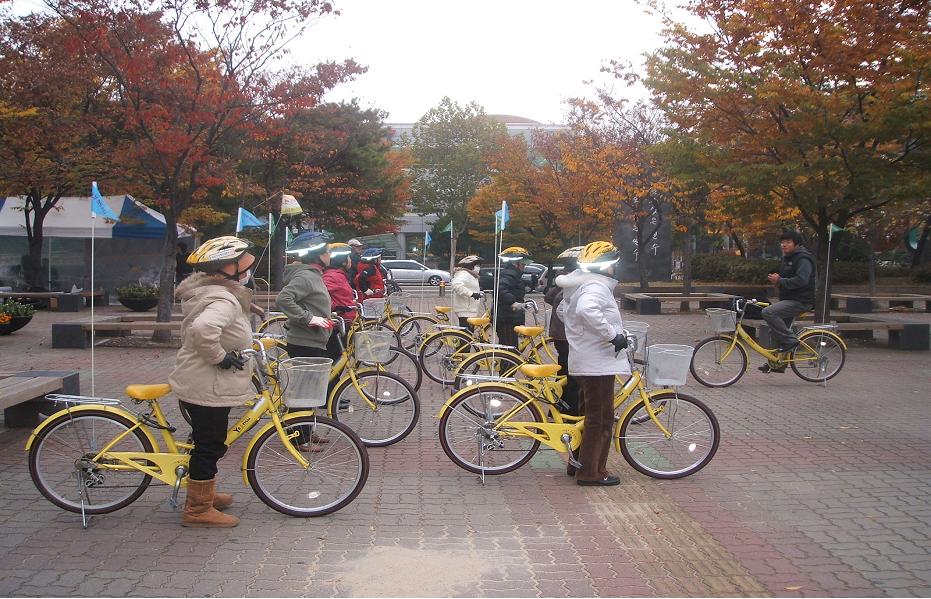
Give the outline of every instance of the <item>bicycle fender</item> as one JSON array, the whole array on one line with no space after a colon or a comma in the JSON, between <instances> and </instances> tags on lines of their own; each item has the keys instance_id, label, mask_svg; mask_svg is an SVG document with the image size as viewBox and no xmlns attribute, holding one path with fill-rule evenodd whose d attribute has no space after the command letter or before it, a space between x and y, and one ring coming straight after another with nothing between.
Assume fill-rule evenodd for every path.
<instances>
[{"instance_id":1,"label":"bicycle fender","mask_svg":"<svg viewBox=\"0 0 931 599\"><path fill-rule=\"evenodd\" d=\"M252 449L256 444L258 440L266 431L275 427L274 422L269 422L253 435L243 454L241 468L242 476L244 485L248 487L247 470L247 461ZM303 411L290 412L281 419L282 424L298 416L315 416L314 410L301 410Z\"/></svg>"},{"instance_id":2,"label":"bicycle fender","mask_svg":"<svg viewBox=\"0 0 931 599\"><path fill-rule=\"evenodd\" d=\"M518 353L510 350L492 349L485 349L470 354L462 361L463 363L467 360L477 360L476 356L480 356L483 358L492 358L496 356L506 356L512 358L519 363L529 363L525 357ZM463 364L459 364L459 366L454 374L455 376L459 375L459 370Z\"/></svg>"},{"instance_id":3,"label":"bicycle fender","mask_svg":"<svg viewBox=\"0 0 931 599\"><path fill-rule=\"evenodd\" d=\"M117 406L85 404L69 408L72 414L90 411L102 411L122 416L135 423L142 423L135 414ZM51 415L38 425L32 432L25 446L25 451L29 451L34 441L38 434L50 426L55 419L62 414L67 414L69 411L67 408L58 411ZM149 440L157 452L160 445L147 426L143 424L139 429Z\"/></svg>"},{"instance_id":4,"label":"bicycle fender","mask_svg":"<svg viewBox=\"0 0 931 599\"><path fill-rule=\"evenodd\" d=\"M513 391L521 395L529 401L534 401L533 397L529 392L522 388L505 383L497 382L485 382L462 389L453 394L444 404L435 418L440 419L446 412L453 401L466 392L475 389L476 387L483 388L499 388L506 387L509 391Z\"/></svg>"},{"instance_id":5,"label":"bicycle fender","mask_svg":"<svg viewBox=\"0 0 931 599\"><path fill-rule=\"evenodd\" d=\"M814 334L814 333L827 335L835 339L843 347L845 351L849 349L841 336L837 334L830 330L824 329L819 330L817 329L811 329L808 335ZM800 338L807 336L805 335L801 335Z\"/></svg>"}]
</instances>

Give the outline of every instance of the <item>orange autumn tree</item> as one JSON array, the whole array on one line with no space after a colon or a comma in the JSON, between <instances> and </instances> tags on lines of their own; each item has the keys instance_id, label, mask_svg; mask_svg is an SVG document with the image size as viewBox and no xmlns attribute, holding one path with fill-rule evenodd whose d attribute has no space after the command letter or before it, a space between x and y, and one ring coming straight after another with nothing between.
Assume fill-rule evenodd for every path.
<instances>
[{"instance_id":1,"label":"orange autumn tree","mask_svg":"<svg viewBox=\"0 0 931 599\"><path fill-rule=\"evenodd\" d=\"M606 186L595 178L602 174L589 166L600 157L592 139L571 130L553 132L533 131L529 146L523 137L509 138L490 158L493 175L490 182L479 190L469 203L470 233L476 240L491 243L494 236L494 212L500 209L502 200L509 203L510 221L504 234L505 245L521 245L530 250L536 260L550 260L566 248L585 243L596 238L610 238L615 218L613 201L605 192Z\"/></svg>"},{"instance_id":2,"label":"orange autumn tree","mask_svg":"<svg viewBox=\"0 0 931 599\"><path fill-rule=\"evenodd\" d=\"M820 298L830 295L830 282L825 280L830 226L844 226L864 213L923 197L931 179L931 100L928 95L931 72L931 3L912 0L789 0L777 3L761 0L691 0L686 8L705 23L707 32L698 32L671 21L665 30L666 46L648 59L646 83L677 134L692 137L708 148L716 181L744 190L757 197L775 197L795 210L816 235ZM824 301L817 301L817 316L820 320Z\"/></svg>"}]
</instances>

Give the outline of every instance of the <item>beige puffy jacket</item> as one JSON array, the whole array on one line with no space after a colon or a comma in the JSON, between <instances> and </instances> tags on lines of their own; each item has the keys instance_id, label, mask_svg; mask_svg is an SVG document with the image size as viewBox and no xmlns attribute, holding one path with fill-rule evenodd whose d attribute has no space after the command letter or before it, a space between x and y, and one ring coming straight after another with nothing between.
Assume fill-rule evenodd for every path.
<instances>
[{"instance_id":1,"label":"beige puffy jacket","mask_svg":"<svg viewBox=\"0 0 931 599\"><path fill-rule=\"evenodd\" d=\"M252 369L250 360L243 370L230 369L226 370L217 367L228 351L249 348L252 343L252 332L249 315L252 292L238 283L219 276L196 272L179 284L175 294L182 300L182 346L176 357L175 367L169 378L173 391L179 399L192 404L213 407L236 407L255 396L251 381Z\"/></svg>"}]
</instances>

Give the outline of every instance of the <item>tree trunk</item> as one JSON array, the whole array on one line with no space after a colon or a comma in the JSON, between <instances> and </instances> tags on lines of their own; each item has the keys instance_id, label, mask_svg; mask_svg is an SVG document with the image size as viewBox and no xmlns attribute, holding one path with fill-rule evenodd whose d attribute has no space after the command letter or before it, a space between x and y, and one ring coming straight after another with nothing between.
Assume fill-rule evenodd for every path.
<instances>
[{"instance_id":1,"label":"tree trunk","mask_svg":"<svg viewBox=\"0 0 931 599\"><path fill-rule=\"evenodd\" d=\"M833 250L829 241L829 232L830 222L827 227L821 226L815 231L818 238L818 246L816 255L818 271L818 281L815 296L815 322L822 323L830 322L830 301L825 302L825 298L830 298L831 286L829 268Z\"/></svg>"},{"instance_id":2,"label":"tree trunk","mask_svg":"<svg viewBox=\"0 0 931 599\"><path fill-rule=\"evenodd\" d=\"M455 233L451 235L450 246L450 251L449 272L454 274L455 270L455 266L457 246L458 239L459 233Z\"/></svg>"},{"instance_id":3,"label":"tree trunk","mask_svg":"<svg viewBox=\"0 0 931 599\"><path fill-rule=\"evenodd\" d=\"M174 299L174 287L176 264L177 226L174 210L170 209L165 211L166 227L166 234L163 246L163 261L159 279L160 294L157 309L157 322L170 322ZM171 330L155 330L151 338L153 342L165 343L171 340Z\"/></svg>"},{"instance_id":4,"label":"tree trunk","mask_svg":"<svg viewBox=\"0 0 931 599\"><path fill-rule=\"evenodd\" d=\"M37 214L33 225L31 234L28 239L28 254L24 256L22 264L23 272L23 276L27 287L45 287L42 284L42 261L43 243L44 237L42 227L42 217Z\"/></svg>"},{"instance_id":5,"label":"tree trunk","mask_svg":"<svg viewBox=\"0 0 931 599\"><path fill-rule=\"evenodd\" d=\"M287 232L290 217L279 217L277 213L272 213L272 216L278 224L272 237L271 245L268 251L267 259L270 260L271 270L270 290L280 290L282 286L284 265L282 258L284 256Z\"/></svg>"},{"instance_id":6,"label":"tree trunk","mask_svg":"<svg viewBox=\"0 0 931 599\"><path fill-rule=\"evenodd\" d=\"M682 267L683 285L683 292L686 294L692 294L692 271L691 262L693 255L693 249L694 233L690 226L685 239L685 245L683 251L683 263Z\"/></svg>"},{"instance_id":7,"label":"tree trunk","mask_svg":"<svg viewBox=\"0 0 931 599\"><path fill-rule=\"evenodd\" d=\"M730 235L731 239L735 245L741 257L748 258L746 250L744 246L736 232L731 231Z\"/></svg>"},{"instance_id":8,"label":"tree trunk","mask_svg":"<svg viewBox=\"0 0 931 599\"><path fill-rule=\"evenodd\" d=\"M876 263L873 232L871 231L867 234L866 239L869 249L868 275L869 295L872 296L876 296Z\"/></svg>"}]
</instances>

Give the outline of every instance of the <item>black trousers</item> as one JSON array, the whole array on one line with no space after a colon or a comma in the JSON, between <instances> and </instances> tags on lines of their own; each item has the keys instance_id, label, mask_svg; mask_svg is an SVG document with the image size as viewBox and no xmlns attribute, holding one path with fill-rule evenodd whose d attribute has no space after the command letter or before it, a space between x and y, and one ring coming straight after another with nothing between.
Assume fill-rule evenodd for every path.
<instances>
[{"instance_id":1,"label":"black trousers","mask_svg":"<svg viewBox=\"0 0 931 599\"><path fill-rule=\"evenodd\" d=\"M467 317L460 317L458 318L459 326L467 329L471 329L471 327L468 323L467 321Z\"/></svg>"},{"instance_id":2,"label":"black trousers","mask_svg":"<svg viewBox=\"0 0 931 599\"><path fill-rule=\"evenodd\" d=\"M576 416L580 415L579 396L579 385L575 376L567 376L567 385L563 388L562 399L569 406L566 413L570 415ZM554 345L557 352L557 362L561 367L559 375L568 375L568 362L569 346L568 341L562 340L554 339Z\"/></svg>"},{"instance_id":3,"label":"black trousers","mask_svg":"<svg viewBox=\"0 0 931 599\"><path fill-rule=\"evenodd\" d=\"M517 347L518 343L518 335L513 329L521 323L506 320L497 322L496 331L499 345L500 344Z\"/></svg>"},{"instance_id":4,"label":"black trousers","mask_svg":"<svg viewBox=\"0 0 931 599\"><path fill-rule=\"evenodd\" d=\"M230 407L211 407L192 404L184 401L178 401L188 413L191 419L192 427L192 435L194 446L191 453L189 468L189 476L191 480L209 480L214 478L217 472L217 461L224 456L227 450L227 446L225 442L229 425Z\"/></svg>"}]
</instances>

